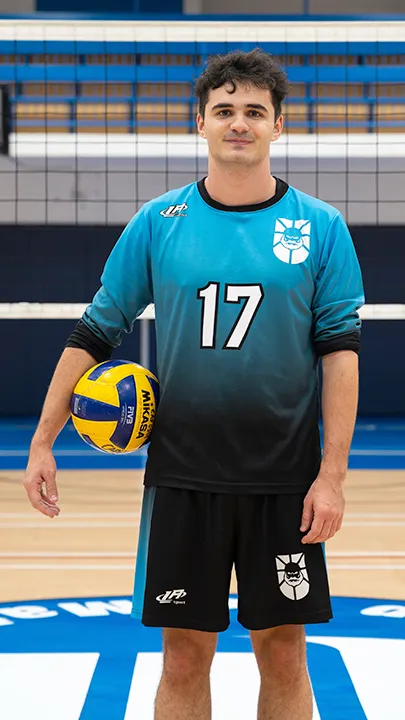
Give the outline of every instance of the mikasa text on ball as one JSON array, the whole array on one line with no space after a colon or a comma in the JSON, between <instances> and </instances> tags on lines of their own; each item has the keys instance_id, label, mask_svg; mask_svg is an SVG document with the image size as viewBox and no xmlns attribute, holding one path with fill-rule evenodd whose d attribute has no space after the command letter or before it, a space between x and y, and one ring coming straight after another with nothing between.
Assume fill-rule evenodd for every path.
<instances>
[{"instance_id":1,"label":"mikasa text on ball","mask_svg":"<svg viewBox=\"0 0 405 720\"><path fill-rule=\"evenodd\" d=\"M140 365L124 360L109 360L92 367L81 378L74 389L71 401L72 420L75 428L84 441L100 451L108 453L128 453L136 451L149 440L157 408L159 393L158 379L147 369Z\"/></svg>"}]
</instances>

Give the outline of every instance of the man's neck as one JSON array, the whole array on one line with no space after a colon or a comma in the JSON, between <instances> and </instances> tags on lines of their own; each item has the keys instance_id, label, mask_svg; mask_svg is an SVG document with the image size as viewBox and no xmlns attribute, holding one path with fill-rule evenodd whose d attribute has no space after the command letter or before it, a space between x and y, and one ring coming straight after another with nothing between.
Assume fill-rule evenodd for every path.
<instances>
[{"instance_id":1,"label":"man's neck","mask_svg":"<svg viewBox=\"0 0 405 720\"><path fill-rule=\"evenodd\" d=\"M264 167L246 171L246 168L237 168L233 165L232 167L224 169L210 163L207 177L205 180L205 188L212 199L222 204L230 206L251 205L261 203L273 197L276 192L276 180L270 173L270 169L268 164Z\"/></svg>"}]
</instances>

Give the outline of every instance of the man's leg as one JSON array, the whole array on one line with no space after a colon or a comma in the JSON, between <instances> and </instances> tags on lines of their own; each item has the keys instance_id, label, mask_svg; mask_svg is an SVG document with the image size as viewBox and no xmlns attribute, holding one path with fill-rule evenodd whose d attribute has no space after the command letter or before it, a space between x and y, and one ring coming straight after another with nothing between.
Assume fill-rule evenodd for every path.
<instances>
[{"instance_id":1,"label":"man's leg","mask_svg":"<svg viewBox=\"0 0 405 720\"><path fill-rule=\"evenodd\" d=\"M163 671L157 694L155 706L155 720L211 720L211 702L209 674L217 643L217 633L178 629L163 629L163 646L164 658Z\"/></svg>"},{"instance_id":2,"label":"man's leg","mask_svg":"<svg viewBox=\"0 0 405 720\"><path fill-rule=\"evenodd\" d=\"M304 627L299 625L286 625L270 629L251 632L251 640L257 661L261 679L261 683L258 707L258 720L312 720L313 712L312 691L307 670L305 634Z\"/></svg>"}]
</instances>

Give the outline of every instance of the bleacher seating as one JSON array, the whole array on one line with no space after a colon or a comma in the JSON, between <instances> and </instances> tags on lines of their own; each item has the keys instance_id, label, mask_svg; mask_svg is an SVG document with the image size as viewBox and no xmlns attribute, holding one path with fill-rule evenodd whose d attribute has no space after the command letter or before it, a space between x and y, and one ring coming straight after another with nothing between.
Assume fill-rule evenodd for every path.
<instances>
[{"instance_id":1,"label":"bleacher seating","mask_svg":"<svg viewBox=\"0 0 405 720\"><path fill-rule=\"evenodd\" d=\"M130 43L110 43L115 47L103 49L98 42L52 42L50 48L40 41L0 41L0 83L9 85L12 113L12 129L21 132L106 132L117 133L152 132L194 133L196 105L192 90L193 78L198 77L208 54L235 48L216 43L201 43L201 47L192 49L189 43L170 43L166 54L162 43L139 43L136 52ZM373 53L368 43L348 45L328 43L327 48L304 43L294 43L294 53L286 55L277 43L264 49L273 51L288 68L291 90L284 109L289 132L405 132L405 42L381 43ZM244 43L243 50L255 45Z\"/></svg>"}]
</instances>

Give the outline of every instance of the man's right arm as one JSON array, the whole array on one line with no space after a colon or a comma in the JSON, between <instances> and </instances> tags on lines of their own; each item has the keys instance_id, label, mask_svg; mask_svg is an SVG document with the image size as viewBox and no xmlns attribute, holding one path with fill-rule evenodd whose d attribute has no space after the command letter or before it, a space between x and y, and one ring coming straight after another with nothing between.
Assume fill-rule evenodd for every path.
<instances>
[{"instance_id":1,"label":"man's right arm","mask_svg":"<svg viewBox=\"0 0 405 720\"><path fill-rule=\"evenodd\" d=\"M38 426L32 439L28 463L24 480L24 486L28 494L32 506L43 514L52 518L59 514L57 485L56 484L56 465L52 452L53 444L70 416L70 401L75 386L84 373L98 362L86 350L79 348L67 347L63 352L57 365L47 393Z\"/></svg>"},{"instance_id":2,"label":"man's right arm","mask_svg":"<svg viewBox=\"0 0 405 720\"><path fill-rule=\"evenodd\" d=\"M68 340L53 376L45 401L39 424L33 438L24 483L32 505L46 516L53 517L58 514L56 480L56 465L52 453L52 445L68 419L70 412L70 401L75 385L85 372L93 366L109 358L114 348L120 346L124 333L131 332L136 318L153 299L150 259L150 230L146 214L143 208L127 225L109 256L101 278L101 286ZM45 483L46 491L42 491Z\"/></svg>"}]
</instances>

